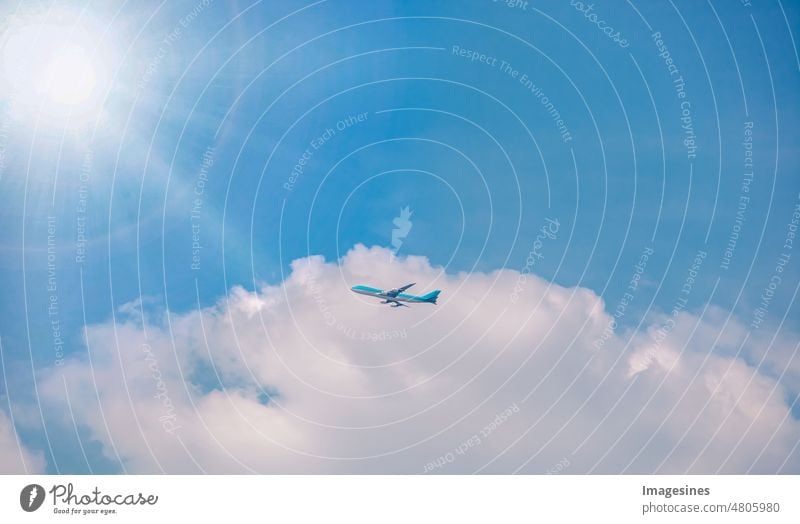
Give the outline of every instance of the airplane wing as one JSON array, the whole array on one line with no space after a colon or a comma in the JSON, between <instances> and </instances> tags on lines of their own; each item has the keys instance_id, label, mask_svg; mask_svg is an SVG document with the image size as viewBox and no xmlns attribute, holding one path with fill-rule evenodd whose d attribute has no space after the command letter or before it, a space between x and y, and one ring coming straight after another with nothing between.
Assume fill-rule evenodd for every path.
<instances>
[{"instance_id":1,"label":"airplane wing","mask_svg":"<svg viewBox=\"0 0 800 524\"><path fill-rule=\"evenodd\" d=\"M411 283L404 286L390 290L386 292L386 296L392 297L396 297L399 294L413 286L416 283Z\"/></svg>"},{"instance_id":2,"label":"airplane wing","mask_svg":"<svg viewBox=\"0 0 800 524\"><path fill-rule=\"evenodd\" d=\"M410 307L405 304L396 300L388 299L385 300L380 303L383 304L390 304L390 307Z\"/></svg>"}]
</instances>

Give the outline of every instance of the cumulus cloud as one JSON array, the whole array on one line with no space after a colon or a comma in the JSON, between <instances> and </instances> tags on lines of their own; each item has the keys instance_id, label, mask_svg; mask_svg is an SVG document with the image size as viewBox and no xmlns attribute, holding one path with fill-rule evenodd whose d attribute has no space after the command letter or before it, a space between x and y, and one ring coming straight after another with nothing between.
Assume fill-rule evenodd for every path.
<instances>
[{"instance_id":1,"label":"cumulus cloud","mask_svg":"<svg viewBox=\"0 0 800 524\"><path fill-rule=\"evenodd\" d=\"M88 353L44 374L38 389L49 412L64 416L64 378L78 424L126 471L140 473L342 473L566 472L629 473L799 472L800 464L796 450L800 428L787 403L788 391L772 372L743 356L773 351L774 345L754 349L752 340L744 352L722 351L742 326L718 315L681 313L663 338L653 334L670 317L654 315L639 332L604 333L611 319L602 300L588 289L560 287L535 276L510 270L449 274L420 257L395 258L388 249L357 246L335 263L314 256L294 261L282 284L249 291L236 287L211 308L154 317L129 307L112 323L88 326L85 335ZM415 281L420 292L443 289L438 306L420 304L394 310L348 290L353 285L395 286Z\"/></svg>"},{"instance_id":2,"label":"cumulus cloud","mask_svg":"<svg viewBox=\"0 0 800 524\"><path fill-rule=\"evenodd\" d=\"M3 410L0 410L0 474L36 474L43 473L45 469L45 461L42 452L34 452L28 449L20 442L9 417Z\"/></svg>"}]
</instances>

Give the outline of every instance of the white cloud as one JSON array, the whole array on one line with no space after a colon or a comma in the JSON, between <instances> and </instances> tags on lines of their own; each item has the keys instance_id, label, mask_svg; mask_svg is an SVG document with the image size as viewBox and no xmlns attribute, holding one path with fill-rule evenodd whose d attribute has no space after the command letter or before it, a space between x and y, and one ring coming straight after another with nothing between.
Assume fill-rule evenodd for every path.
<instances>
[{"instance_id":1,"label":"white cloud","mask_svg":"<svg viewBox=\"0 0 800 524\"><path fill-rule=\"evenodd\" d=\"M18 439L10 418L4 411L0 409L0 474L36 474L43 473L45 469L45 461L42 452L33 452L25 447Z\"/></svg>"},{"instance_id":2,"label":"white cloud","mask_svg":"<svg viewBox=\"0 0 800 524\"><path fill-rule=\"evenodd\" d=\"M237 288L212 308L148 320L144 330L132 308L116 324L93 325L85 331L91 359L76 359L45 374L39 390L50 412L64 414L64 374L76 419L102 446L109 460L122 459L128 472L403 473L478 471L543 473L567 458L566 473L665 472L798 472L800 463L794 448L800 436L800 425L790 414L785 387L730 352L712 353L717 335L735 333L740 326L716 315L681 314L664 340L655 347L647 332L614 334L599 351L594 345L611 319L599 298L588 289L565 289L528 274L515 305L509 298L521 275L515 271L450 275L419 257L393 259L388 249L357 246L337 263L326 263L320 256L297 260L283 284L250 292ZM419 292L442 288L439 305L392 309L348 290L354 284L393 286L415 281ZM787 349L776 345L754 350L752 342L747 349L749 355ZM647 322L652 333L666 317L655 316ZM224 387L210 387L218 373Z\"/></svg>"}]
</instances>

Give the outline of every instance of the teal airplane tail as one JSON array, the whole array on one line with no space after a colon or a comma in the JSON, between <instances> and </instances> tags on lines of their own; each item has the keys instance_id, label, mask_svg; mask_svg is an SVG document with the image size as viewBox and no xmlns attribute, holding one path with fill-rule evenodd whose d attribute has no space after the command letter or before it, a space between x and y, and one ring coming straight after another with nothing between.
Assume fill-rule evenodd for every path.
<instances>
[{"instance_id":1,"label":"teal airplane tail","mask_svg":"<svg viewBox=\"0 0 800 524\"><path fill-rule=\"evenodd\" d=\"M442 290L436 290L420 297L422 300L435 304L437 303L437 299L441 291Z\"/></svg>"}]
</instances>

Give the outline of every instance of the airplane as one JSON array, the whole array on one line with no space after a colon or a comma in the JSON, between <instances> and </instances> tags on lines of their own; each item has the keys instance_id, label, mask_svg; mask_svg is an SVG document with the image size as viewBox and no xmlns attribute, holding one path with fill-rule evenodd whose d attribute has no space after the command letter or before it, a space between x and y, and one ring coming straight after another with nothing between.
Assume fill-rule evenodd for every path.
<instances>
[{"instance_id":1,"label":"airplane","mask_svg":"<svg viewBox=\"0 0 800 524\"><path fill-rule=\"evenodd\" d=\"M422 296L418 296L402 293L416 284L412 283L404 286L386 291L367 286L359 285L353 287L350 289L356 293L384 299L380 304L391 304L391 307L410 307L402 302L410 302L408 303L418 302L436 304L441 290L435 290Z\"/></svg>"}]
</instances>

